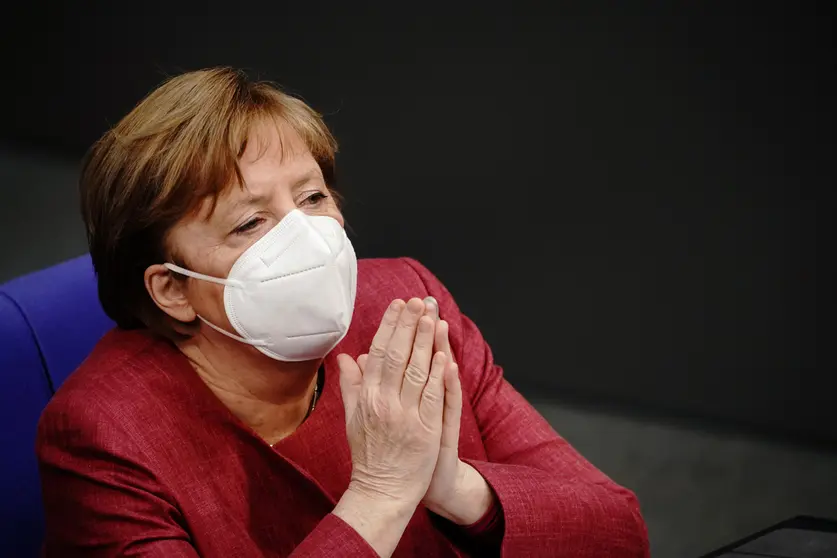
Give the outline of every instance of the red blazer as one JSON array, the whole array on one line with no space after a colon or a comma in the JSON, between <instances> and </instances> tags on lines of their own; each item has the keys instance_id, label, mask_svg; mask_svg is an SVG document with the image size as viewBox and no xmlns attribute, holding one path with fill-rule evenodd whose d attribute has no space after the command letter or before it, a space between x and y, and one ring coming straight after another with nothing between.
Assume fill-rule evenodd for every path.
<instances>
[{"instance_id":1,"label":"red blazer","mask_svg":"<svg viewBox=\"0 0 837 558\"><path fill-rule=\"evenodd\" d=\"M503 377L477 327L462 314L446 288L416 260L363 260L359 264L356 312L348 335L324 361L324 388L314 413L290 436L271 448L222 405L174 346L144 331L111 330L55 395L41 417L37 445L46 515L45 555L49 557L96 556L193 557L372 557L377 555L356 532L331 512L349 483L351 466L335 356L342 351L355 356L367 351L387 304L396 298L435 296L439 303L441 317L449 321L452 349L460 367L464 394L459 453L485 477L499 500L503 556L648 557L647 532L634 495L604 476L566 443ZM474 533L453 526L419 506L394 553L397 557L463 556L474 551Z\"/></svg>"}]
</instances>

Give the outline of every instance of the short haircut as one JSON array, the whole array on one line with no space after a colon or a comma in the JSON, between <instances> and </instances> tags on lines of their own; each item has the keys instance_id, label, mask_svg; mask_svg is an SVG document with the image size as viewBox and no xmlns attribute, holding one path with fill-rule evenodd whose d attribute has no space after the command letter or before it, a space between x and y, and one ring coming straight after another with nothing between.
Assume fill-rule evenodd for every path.
<instances>
[{"instance_id":1,"label":"short haircut","mask_svg":"<svg viewBox=\"0 0 837 558\"><path fill-rule=\"evenodd\" d=\"M214 204L220 194L230 187L243 184L239 163L254 127L270 119L283 129L291 129L301 137L320 167L327 186L334 190L336 142L320 115L302 101L284 92L274 84L262 81L250 81L243 72L229 68L216 68L186 73L170 79L154 90L115 126L93 145L84 159L80 181L81 206L91 256L98 278L98 293L104 312L123 329L145 327L172 339L181 338L194 328L172 319L156 306L145 288L144 273L149 265L170 261L175 256L167 252L166 241L169 231L181 219L196 212L207 199Z\"/></svg>"}]
</instances>

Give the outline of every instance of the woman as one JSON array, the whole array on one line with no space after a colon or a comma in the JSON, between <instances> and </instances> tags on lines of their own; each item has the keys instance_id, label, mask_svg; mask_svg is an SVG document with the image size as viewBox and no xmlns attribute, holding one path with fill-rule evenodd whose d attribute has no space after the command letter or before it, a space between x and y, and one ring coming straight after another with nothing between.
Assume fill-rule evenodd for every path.
<instances>
[{"instance_id":1,"label":"woman","mask_svg":"<svg viewBox=\"0 0 837 558\"><path fill-rule=\"evenodd\" d=\"M648 554L645 527L634 496L605 477L564 442L502 376L476 326L461 314L450 294L429 271L411 259L356 261L333 190L335 142L319 116L302 102L226 68L183 74L154 91L90 149L81 177L82 207L103 308L117 325L57 393L42 416L37 444L47 521L46 556L242 557L265 556L450 556L463 555L637 557Z\"/></svg>"}]
</instances>

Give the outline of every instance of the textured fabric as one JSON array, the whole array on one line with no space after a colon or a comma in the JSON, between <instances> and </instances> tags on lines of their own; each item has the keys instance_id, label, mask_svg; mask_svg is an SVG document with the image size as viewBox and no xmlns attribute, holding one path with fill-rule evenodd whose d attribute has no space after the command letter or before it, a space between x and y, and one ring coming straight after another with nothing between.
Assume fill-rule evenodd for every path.
<instances>
[{"instance_id":1,"label":"textured fabric","mask_svg":"<svg viewBox=\"0 0 837 558\"><path fill-rule=\"evenodd\" d=\"M461 371L464 395L459 454L484 476L497 496L503 523L502 552L503 556L644 557L648 554L647 535L635 498L590 465L550 428L543 418L504 380L476 326L461 314L452 298L435 277L414 260L361 260L355 316L348 335L324 361L325 381L315 412L291 435L271 448L238 420L218 401L175 347L142 331L111 331L51 400L40 422L37 449L41 470L47 526L46 556L275 557L375 556L374 551L354 530L330 512L348 485L351 467L335 356L344 351L354 356L366 352L386 306L394 298L435 296L442 317L450 322L451 343ZM439 520L419 505L395 552L394 557L464 556L472 546L439 526Z\"/></svg>"}]
</instances>

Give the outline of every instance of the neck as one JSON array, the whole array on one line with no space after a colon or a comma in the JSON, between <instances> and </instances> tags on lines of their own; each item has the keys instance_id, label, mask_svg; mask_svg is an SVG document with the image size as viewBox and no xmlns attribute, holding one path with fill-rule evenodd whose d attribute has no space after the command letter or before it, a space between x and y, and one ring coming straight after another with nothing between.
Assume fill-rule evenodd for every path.
<instances>
[{"instance_id":1,"label":"neck","mask_svg":"<svg viewBox=\"0 0 837 558\"><path fill-rule=\"evenodd\" d=\"M232 413L271 445L288 436L303 422L308 412L317 380L317 373L322 361L284 362L271 359L254 348L240 342L217 335L206 334L202 331L188 340L178 343L178 347L189 360L199 376Z\"/></svg>"}]
</instances>

